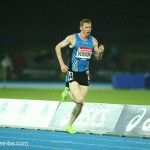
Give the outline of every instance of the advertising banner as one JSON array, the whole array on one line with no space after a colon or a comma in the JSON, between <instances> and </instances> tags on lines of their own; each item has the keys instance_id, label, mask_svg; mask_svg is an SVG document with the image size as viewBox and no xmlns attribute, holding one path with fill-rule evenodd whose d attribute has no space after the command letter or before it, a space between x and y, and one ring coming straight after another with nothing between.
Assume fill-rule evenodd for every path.
<instances>
[{"instance_id":1,"label":"advertising banner","mask_svg":"<svg viewBox=\"0 0 150 150\"><path fill-rule=\"evenodd\" d=\"M77 119L74 124L74 128L78 131L82 132L95 133L93 132L100 133L109 132L113 132L114 129L120 115L122 111L123 107L123 105L109 104L91 103L85 103L84 105L81 113ZM65 130L65 128L69 120L72 111L75 106L75 104L70 102L65 102L67 103L61 103L61 104L58 109L54 116L50 125L50 127L56 130Z\"/></svg>"},{"instance_id":2,"label":"advertising banner","mask_svg":"<svg viewBox=\"0 0 150 150\"><path fill-rule=\"evenodd\" d=\"M13 99L0 99L0 126L5 126L5 127L9 126L24 127L43 128L44 128L48 127L53 116L58 106L59 102L54 101L38 100L31 100Z\"/></svg>"},{"instance_id":3,"label":"advertising banner","mask_svg":"<svg viewBox=\"0 0 150 150\"><path fill-rule=\"evenodd\" d=\"M140 135L138 136L149 135L150 137L150 106L138 105L125 105L125 106L119 119L117 124L116 125L116 129L115 127L114 133L128 134L133 135Z\"/></svg>"}]
</instances>

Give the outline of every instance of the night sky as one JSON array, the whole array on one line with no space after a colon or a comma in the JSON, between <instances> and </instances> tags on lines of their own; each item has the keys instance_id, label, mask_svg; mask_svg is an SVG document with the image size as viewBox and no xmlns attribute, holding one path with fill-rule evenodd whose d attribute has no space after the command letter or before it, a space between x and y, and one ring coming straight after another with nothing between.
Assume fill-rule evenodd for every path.
<instances>
[{"instance_id":1,"label":"night sky","mask_svg":"<svg viewBox=\"0 0 150 150\"><path fill-rule=\"evenodd\" d=\"M11 46L20 45L31 45L38 44L42 45L46 44L53 45L57 44L60 40L64 39L67 35L72 33L79 32L79 21L84 18L92 19L93 24L93 28L92 35L94 36L103 43L110 43L114 42L127 43L129 42L134 43L149 43L150 31L150 13L149 8L150 0L75 0L77 1L67 0L54 1L50 0L49 1L25 0L0 0L0 45L2 46L13 45Z\"/></svg>"}]
</instances>

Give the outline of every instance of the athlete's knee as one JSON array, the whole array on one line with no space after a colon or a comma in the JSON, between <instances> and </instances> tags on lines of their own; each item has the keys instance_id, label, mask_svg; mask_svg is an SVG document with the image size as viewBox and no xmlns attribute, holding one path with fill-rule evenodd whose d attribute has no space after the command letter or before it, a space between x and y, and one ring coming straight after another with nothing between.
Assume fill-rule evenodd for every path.
<instances>
[{"instance_id":1,"label":"athlete's knee","mask_svg":"<svg viewBox=\"0 0 150 150\"><path fill-rule=\"evenodd\" d=\"M79 97L76 99L76 103L83 104L84 102L84 98L83 97Z\"/></svg>"}]
</instances>

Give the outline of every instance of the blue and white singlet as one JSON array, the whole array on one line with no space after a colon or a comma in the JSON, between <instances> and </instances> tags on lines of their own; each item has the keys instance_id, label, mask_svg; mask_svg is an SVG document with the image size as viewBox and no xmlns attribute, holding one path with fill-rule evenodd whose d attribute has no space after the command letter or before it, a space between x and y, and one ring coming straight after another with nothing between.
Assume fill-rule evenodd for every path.
<instances>
[{"instance_id":1,"label":"blue and white singlet","mask_svg":"<svg viewBox=\"0 0 150 150\"><path fill-rule=\"evenodd\" d=\"M76 72L81 72L85 71L89 69L89 61L91 57L93 50L94 46L93 44L92 37L91 35L87 41L83 40L79 37L78 33L75 34L76 40L76 42L73 48L72 55L71 53L71 58L69 60L69 70Z\"/></svg>"}]
</instances>

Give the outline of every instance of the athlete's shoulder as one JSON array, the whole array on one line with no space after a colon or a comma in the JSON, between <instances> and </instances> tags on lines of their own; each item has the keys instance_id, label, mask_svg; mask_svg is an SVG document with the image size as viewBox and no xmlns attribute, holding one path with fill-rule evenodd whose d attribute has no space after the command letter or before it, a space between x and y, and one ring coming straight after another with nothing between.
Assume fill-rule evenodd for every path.
<instances>
[{"instance_id":1,"label":"athlete's shoulder","mask_svg":"<svg viewBox=\"0 0 150 150\"><path fill-rule=\"evenodd\" d=\"M94 42L98 40L94 37L92 36L91 36L93 41Z\"/></svg>"},{"instance_id":2,"label":"athlete's shoulder","mask_svg":"<svg viewBox=\"0 0 150 150\"><path fill-rule=\"evenodd\" d=\"M65 38L67 39L65 40L69 41L70 45L69 47L73 47L74 46L76 41L76 37L75 34L71 34Z\"/></svg>"},{"instance_id":3,"label":"athlete's shoulder","mask_svg":"<svg viewBox=\"0 0 150 150\"><path fill-rule=\"evenodd\" d=\"M94 45L97 45L98 43L97 39L96 38L92 36L92 40Z\"/></svg>"},{"instance_id":4,"label":"athlete's shoulder","mask_svg":"<svg viewBox=\"0 0 150 150\"><path fill-rule=\"evenodd\" d=\"M66 39L69 39L67 40L71 41L75 39L75 34L71 34L67 36Z\"/></svg>"}]
</instances>

